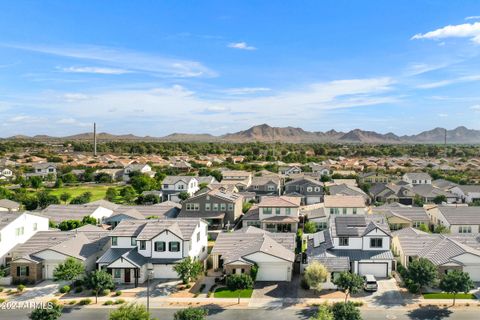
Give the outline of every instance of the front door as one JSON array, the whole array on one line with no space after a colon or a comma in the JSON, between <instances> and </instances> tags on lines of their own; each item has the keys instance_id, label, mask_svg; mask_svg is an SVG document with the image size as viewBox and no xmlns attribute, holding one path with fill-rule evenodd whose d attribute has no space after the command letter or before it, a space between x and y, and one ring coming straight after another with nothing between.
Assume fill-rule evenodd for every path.
<instances>
[{"instance_id":1,"label":"front door","mask_svg":"<svg viewBox=\"0 0 480 320\"><path fill-rule=\"evenodd\" d=\"M130 273L130 269L124 269L124 279L125 283L129 283L131 282Z\"/></svg>"}]
</instances>

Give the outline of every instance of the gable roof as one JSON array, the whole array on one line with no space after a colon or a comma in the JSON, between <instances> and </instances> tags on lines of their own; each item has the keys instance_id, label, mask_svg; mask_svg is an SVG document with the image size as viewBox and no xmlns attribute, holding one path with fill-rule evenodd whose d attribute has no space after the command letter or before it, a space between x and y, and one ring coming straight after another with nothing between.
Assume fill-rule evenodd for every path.
<instances>
[{"instance_id":1,"label":"gable roof","mask_svg":"<svg viewBox=\"0 0 480 320\"><path fill-rule=\"evenodd\" d=\"M480 207L456 206L437 206L438 209L448 222L449 224L454 225L469 225L480 224Z\"/></svg>"},{"instance_id":2,"label":"gable roof","mask_svg":"<svg viewBox=\"0 0 480 320\"><path fill-rule=\"evenodd\" d=\"M382 221L382 218L377 216L331 216L330 226L331 232L332 237L346 236L355 237L361 237L367 234L373 230L377 228L387 235L390 235L390 230L386 221Z\"/></svg>"},{"instance_id":3,"label":"gable roof","mask_svg":"<svg viewBox=\"0 0 480 320\"><path fill-rule=\"evenodd\" d=\"M11 210L17 210L20 208L20 204L14 201L7 199L0 199L0 206L1 208L5 208Z\"/></svg>"},{"instance_id":4,"label":"gable roof","mask_svg":"<svg viewBox=\"0 0 480 320\"><path fill-rule=\"evenodd\" d=\"M324 203L326 208L358 208L365 207L365 199L361 196L338 195L326 195L324 198Z\"/></svg>"},{"instance_id":5,"label":"gable roof","mask_svg":"<svg viewBox=\"0 0 480 320\"><path fill-rule=\"evenodd\" d=\"M301 198L297 197L281 196L263 196L261 199L260 203L257 205L260 207L286 207L295 208L299 207L301 202Z\"/></svg>"},{"instance_id":6,"label":"gable roof","mask_svg":"<svg viewBox=\"0 0 480 320\"><path fill-rule=\"evenodd\" d=\"M182 182L186 183L184 184L188 184L192 181L190 180L197 180L197 177L193 176L166 176L162 182L162 186L164 184L175 184L181 181Z\"/></svg>"},{"instance_id":7,"label":"gable roof","mask_svg":"<svg viewBox=\"0 0 480 320\"><path fill-rule=\"evenodd\" d=\"M161 233L165 231L169 231L175 234L179 237L185 240L190 240L195 229L199 225L202 220L200 219L188 219L179 218L175 219L161 219L139 220L122 220L111 233L111 236L126 237L135 237L139 240L149 240Z\"/></svg>"}]
</instances>

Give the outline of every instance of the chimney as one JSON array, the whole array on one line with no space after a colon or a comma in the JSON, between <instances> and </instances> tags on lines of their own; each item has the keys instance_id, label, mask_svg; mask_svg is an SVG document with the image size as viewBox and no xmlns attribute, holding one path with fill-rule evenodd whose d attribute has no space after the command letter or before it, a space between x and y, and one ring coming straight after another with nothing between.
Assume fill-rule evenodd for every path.
<instances>
[{"instance_id":1,"label":"chimney","mask_svg":"<svg viewBox=\"0 0 480 320\"><path fill-rule=\"evenodd\" d=\"M93 136L94 152L94 157L98 156L97 155L97 145L96 128L96 124L94 121L94 129Z\"/></svg>"}]
</instances>

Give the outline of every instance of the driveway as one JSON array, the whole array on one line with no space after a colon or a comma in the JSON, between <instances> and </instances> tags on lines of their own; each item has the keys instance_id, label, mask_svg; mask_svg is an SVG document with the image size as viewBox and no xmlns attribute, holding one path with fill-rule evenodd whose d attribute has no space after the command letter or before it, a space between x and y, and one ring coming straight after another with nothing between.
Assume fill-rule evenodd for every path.
<instances>
[{"instance_id":1,"label":"driveway","mask_svg":"<svg viewBox=\"0 0 480 320\"><path fill-rule=\"evenodd\" d=\"M291 282L256 282L253 290L252 298L257 299L287 298L297 298L300 278L299 275L294 275Z\"/></svg>"},{"instance_id":2,"label":"driveway","mask_svg":"<svg viewBox=\"0 0 480 320\"><path fill-rule=\"evenodd\" d=\"M395 279L391 278L392 279L387 279L377 280L378 286L378 290L372 294L364 292L360 294L367 303L372 306L389 308L396 307L401 307L404 303L403 297L400 293L399 288ZM355 295L357 298L359 295Z\"/></svg>"},{"instance_id":3,"label":"driveway","mask_svg":"<svg viewBox=\"0 0 480 320\"><path fill-rule=\"evenodd\" d=\"M150 297L165 297L177 291L176 287L181 282L178 280L154 280L150 285ZM147 293L147 289L145 287L145 290L139 291L137 295L138 298L146 297Z\"/></svg>"},{"instance_id":4,"label":"driveway","mask_svg":"<svg viewBox=\"0 0 480 320\"><path fill-rule=\"evenodd\" d=\"M27 288L23 294L19 295L13 295L12 301L24 301L33 300L41 298L55 298L55 294L58 293L60 287L68 283L66 282L55 282L51 280L45 280L35 286L31 288Z\"/></svg>"}]
</instances>

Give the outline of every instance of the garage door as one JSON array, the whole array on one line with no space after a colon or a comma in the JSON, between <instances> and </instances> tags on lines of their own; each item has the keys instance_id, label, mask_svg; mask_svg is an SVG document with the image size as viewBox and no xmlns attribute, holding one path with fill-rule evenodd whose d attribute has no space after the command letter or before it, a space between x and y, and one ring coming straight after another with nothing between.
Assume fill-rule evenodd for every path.
<instances>
[{"instance_id":1,"label":"garage door","mask_svg":"<svg viewBox=\"0 0 480 320\"><path fill-rule=\"evenodd\" d=\"M376 277L387 277L387 270L388 264L386 263L359 263L359 269L358 273L361 275L372 275Z\"/></svg>"},{"instance_id":2,"label":"garage door","mask_svg":"<svg viewBox=\"0 0 480 320\"><path fill-rule=\"evenodd\" d=\"M319 203L321 202L321 198L319 197L308 197L306 198L306 202L307 206L309 204L314 204Z\"/></svg>"},{"instance_id":3,"label":"garage door","mask_svg":"<svg viewBox=\"0 0 480 320\"><path fill-rule=\"evenodd\" d=\"M258 264L258 271L256 281L290 281L290 277L291 278L288 264L275 265L271 264Z\"/></svg>"},{"instance_id":4,"label":"garage door","mask_svg":"<svg viewBox=\"0 0 480 320\"><path fill-rule=\"evenodd\" d=\"M178 279L178 275L173 269L173 265L154 265L154 278L157 279Z\"/></svg>"},{"instance_id":5,"label":"garage door","mask_svg":"<svg viewBox=\"0 0 480 320\"><path fill-rule=\"evenodd\" d=\"M469 273L470 277L473 281L480 281L480 266L465 266L463 269L463 271Z\"/></svg>"}]
</instances>

